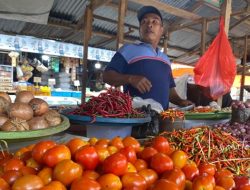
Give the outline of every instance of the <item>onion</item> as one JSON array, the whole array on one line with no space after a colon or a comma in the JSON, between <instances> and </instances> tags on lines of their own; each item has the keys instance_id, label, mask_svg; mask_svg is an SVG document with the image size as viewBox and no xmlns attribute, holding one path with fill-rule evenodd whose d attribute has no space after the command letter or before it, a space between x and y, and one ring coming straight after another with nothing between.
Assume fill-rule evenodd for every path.
<instances>
[{"instance_id":1,"label":"onion","mask_svg":"<svg viewBox=\"0 0 250 190\"><path fill-rule=\"evenodd\" d=\"M14 119L10 119L5 122L1 127L1 130L4 131L22 131L29 130L29 126L27 122L26 121L21 119L16 118Z\"/></svg>"},{"instance_id":2,"label":"onion","mask_svg":"<svg viewBox=\"0 0 250 190\"><path fill-rule=\"evenodd\" d=\"M47 102L42 99L38 98L36 98L32 99L29 103L29 104L32 108L34 112L34 116L41 116L46 113L49 109L49 106Z\"/></svg>"},{"instance_id":3,"label":"onion","mask_svg":"<svg viewBox=\"0 0 250 190\"><path fill-rule=\"evenodd\" d=\"M0 128L8 119L7 115L0 115Z\"/></svg>"},{"instance_id":4,"label":"onion","mask_svg":"<svg viewBox=\"0 0 250 190\"><path fill-rule=\"evenodd\" d=\"M4 97L0 97L0 114L4 114L8 112L7 111L10 105L10 102L5 99Z\"/></svg>"},{"instance_id":5,"label":"onion","mask_svg":"<svg viewBox=\"0 0 250 190\"><path fill-rule=\"evenodd\" d=\"M14 103L10 105L8 112L9 117L12 118L17 118L25 120L31 120L29 119L33 118L33 111L30 105L26 103L16 102L18 103Z\"/></svg>"},{"instance_id":6,"label":"onion","mask_svg":"<svg viewBox=\"0 0 250 190\"><path fill-rule=\"evenodd\" d=\"M7 101L11 103L11 99L9 95L8 94L4 92L0 92L0 97L2 97L6 99Z\"/></svg>"},{"instance_id":7,"label":"onion","mask_svg":"<svg viewBox=\"0 0 250 190\"><path fill-rule=\"evenodd\" d=\"M29 127L30 125L30 130L34 130L48 128L49 126L47 122L44 118L45 117L36 117L32 118L32 119L28 121Z\"/></svg>"},{"instance_id":8,"label":"onion","mask_svg":"<svg viewBox=\"0 0 250 190\"><path fill-rule=\"evenodd\" d=\"M16 102L29 103L34 97L33 93L29 91L21 91L17 93L15 101Z\"/></svg>"},{"instance_id":9,"label":"onion","mask_svg":"<svg viewBox=\"0 0 250 190\"><path fill-rule=\"evenodd\" d=\"M57 111L53 110L49 110L44 116L45 120L48 122L49 126L55 126L60 124L61 123L61 119L60 115Z\"/></svg>"},{"instance_id":10,"label":"onion","mask_svg":"<svg viewBox=\"0 0 250 190\"><path fill-rule=\"evenodd\" d=\"M217 124L213 125L214 128L218 126L221 126L218 128L228 133L232 133L230 134L238 139L238 140L243 141L244 141L244 137L245 139L247 135L250 134L250 125L249 121L243 123L235 122L231 122L221 124ZM243 143L246 144L244 145L250 146L250 141L247 141Z\"/></svg>"}]
</instances>

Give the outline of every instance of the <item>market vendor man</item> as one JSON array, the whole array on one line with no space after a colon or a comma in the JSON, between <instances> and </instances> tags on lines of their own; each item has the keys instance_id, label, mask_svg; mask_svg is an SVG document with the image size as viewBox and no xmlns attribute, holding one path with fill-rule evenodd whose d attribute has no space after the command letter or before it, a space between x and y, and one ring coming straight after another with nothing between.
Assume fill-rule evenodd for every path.
<instances>
[{"instance_id":1,"label":"market vendor man","mask_svg":"<svg viewBox=\"0 0 250 190\"><path fill-rule=\"evenodd\" d=\"M173 78L170 64L171 63L167 55L160 51L158 44L164 31L162 17L159 10L152 6L143 6L138 12L137 17L140 24L139 30L141 42L133 44L129 44L125 45L118 50L106 68L103 75L103 81L113 86L117 86L124 85L124 92L129 92L132 97L138 96L144 99L151 98L160 103L165 111L168 107L169 101L177 105L184 107L193 104L190 101L181 99L178 95L175 89L175 83Z\"/></svg>"}]
</instances>

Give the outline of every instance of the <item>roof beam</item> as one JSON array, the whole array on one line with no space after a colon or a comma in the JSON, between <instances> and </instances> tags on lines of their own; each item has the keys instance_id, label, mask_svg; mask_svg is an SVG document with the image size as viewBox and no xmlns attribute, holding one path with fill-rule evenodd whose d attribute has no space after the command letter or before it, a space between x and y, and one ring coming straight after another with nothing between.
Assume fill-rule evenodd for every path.
<instances>
[{"instance_id":1,"label":"roof beam","mask_svg":"<svg viewBox=\"0 0 250 190\"><path fill-rule=\"evenodd\" d=\"M192 12L194 12L198 9L203 5L203 2L201 1L196 1L194 5L190 8L189 7L187 11ZM182 25L183 19L184 18L177 18L176 20L172 22L169 26L169 30L170 28L172 31L172 27L176 28L174 27L181 25Z\"/></svg>"},{"instance_id":2,"label":"roof beam","mask_svg":"<svg viewBox=\"0 0 250 190\"><path fill-rule=\"evenodd\" d=\"M110 43L115 40L116 40L117 37L115 36L111 36L110 38L102 40L95 44L93 47L96 47ZM129 29L129 31L125 33L124 32L124 36L128 35L130 33L134 32L134 30L130 29Z\"/></svg>"},{"instance_id":3,"label":"roof beam","mask_svg":"<svg viewBox=\"0 0 250 190\"><path fill-rule=\"evenodd\" d=\"M229 31L230 30L237 26L249 18L250 18L250 14L240 20L238 21L234 24L229 27Z\"/></svg>"},{"instance_id":4,"label":"roof beam","mask_svg":"<svg viewBox=\"0 0 250 190\"><path fill-rule=\"evenodd\" d=\"M96 15L92 16L95 18L93 19L97 19L109 22L116 24L117 24L117 21L113 19L107 18L102 16ZM139 27L135 26L130 24L124 23L124 26L134 29L139 30Z\"/></svg>"},{"instance_id":5,"label":"roof beam","mask_svg":"<svg viewBox=\"0 0 250 190\"><path fill-rule=\"evenodd\" d=\"M123 45L124 41L124 26L126 13L127 5L127 0L120 0L119 5L119 9L117 28L117 41L116 48L117 50Z\"/></svg>"},{"instance_id":6,"label":"roof beam","mask_svg":"<svg viewBox=\"0 0 250 190\"><path fill-rule=\"evenodd\" d=\"M177 30L181 30L181 29L190 27L194 25L201 24L202 20L203 19L199 19L192 21L188 23L182 24L177 24L171 25L170 29L169 27L170 32L176 31ZM242 9L244 10L237 11L232 13L231 16L235 16L245 14L247 10L248 9ZM219 16L213 16L215 17L211 17L207 18L207 22L212 22L219 19L221 17Z\"/></svg>"},{"instance_id":7,"label":"roof beam","mask_svg":"<svg viewBox=\"0 0 250 190\"><path fill-rule=\"evenodd\" d=\"M162 2L155 0L139 0L141 1L135 0L129 0L132 2L139 4L146 5L150 5L158 8L158 9L173 15L183 18L192 20L196 20L201 18L202 17L193 13L191 13L185 10L174 7Z\"/></svg>"},{"instance_id":8,"label":"roof beam","mask_svg":"<svg viewBox=\"0 0 250 190\"><path fill-rule=\"evenodd\" d=\"M80 32L84 32L83 29L77 30L79 29L76 29L75 25L68 25L70 26L62 25L57 23L49 22L48 25L56 27L59 27L70 30L74 30ZM115 35L109 34L102 32L93 30L92 33L92 35L103 36L101 37L109 38L113 36L117 36ZM187 52L191 50L175 46L168 45L168 48L183 52ZM126 37L125 39L124 37L124 41L130 43L134 43L135 41L135 39L134 38L130 38ZM160 46L162 46L161 44Z\"/></svg>"}]
</instances>

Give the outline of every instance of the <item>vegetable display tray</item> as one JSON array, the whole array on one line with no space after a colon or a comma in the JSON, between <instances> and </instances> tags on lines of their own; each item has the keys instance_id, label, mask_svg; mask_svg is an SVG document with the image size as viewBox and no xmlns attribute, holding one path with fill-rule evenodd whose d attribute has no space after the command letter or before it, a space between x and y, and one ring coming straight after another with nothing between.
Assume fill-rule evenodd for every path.
<instances>
[{"instance_id":1,"label":"vegetable display tray","mask_svg":"<svg viewBox=\"0 0 250 190\"><path fill-rule=\"evenodd\" d=\"M98 126L132 126L140 124L149 122L151 121L151 117L149 116L142 118L114 118L96 117L93 121L93 118L88 116L84 116L62 113L72 121L89 125Z\"/></svg>"},{"instance_id":2,"label":"vegetable display tray","mask_svg":"<svg viewBox=\"0 0 250 190\"><path fill-rule=\"evenodd\" d=\"M186 112L185 115L185 119L188 120L214 120L227 119L231 117L231 112L214 112L200 113L196 113Z\"/></svg>"},{"instance_id":3,"label":"vegetable display tray","mask_svg":"<svg viewBox=\"0 0 250 190\"><path fill-rule=\"evenodd\" d=\"M90 137L103 138L107 138L111 139L115 137L115 136L119 136L123 138L131 135L132 129L133 126L149 122L151 121L151 117L150 116L142 118L112 118L96 117L95 119L91 117L87 116L83 116L66 114L65 116L69 118L71 122L82 124L86 126L87 137L92 138Z\"/></svg>"},{"instance_id":4,"label":"vegetable display tray","mask_svg":"<svg viewBox=\"0 0 250 190\"><path fill-rule=\"evenodd\" d=\"M7 140L22 141L22 140L38 138L55 134L63 131L69 128L70 126L69 119L66 117L62 115L61 114L62 122L58 125L53 127L49 127L44 129L33 130L21 131L0 131L0 139L3 140Z\"/></svg>"}]
</instances>

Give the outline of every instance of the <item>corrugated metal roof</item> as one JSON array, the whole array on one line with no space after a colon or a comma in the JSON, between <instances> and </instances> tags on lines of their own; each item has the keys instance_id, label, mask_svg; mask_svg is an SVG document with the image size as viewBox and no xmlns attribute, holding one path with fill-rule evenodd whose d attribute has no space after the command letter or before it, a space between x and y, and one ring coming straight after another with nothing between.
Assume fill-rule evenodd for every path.
<instances>
[{"instance_id":1,"label":"corrugated metal roof","mask_svg":"<svg viewBox=\"0 0 250 190\"><path fill-rule=\"evenodd\" d=\"M0 31L8 32L13 33L20 33L23 29L26 23L21 21L8 20L4 19L0 19Z\"/></svg>"},{"instance_id":2,"label":"corrugated metal roof","mask_svg":"<svg viewBox=\"0 0 250 190\"><path fill-rule=\"evenodd\" d=\"M64 26L41 25L33 23L28 23L17 21L0 19L0 33L23 34L46 38L55 39L73 43L82 44L83 42L83 31L75 30L71 26L75 27L79 20L83 15L86 7L90 2L92 0L55 0L50 14L49 21L51 23ZM188 29L185 29L172 32L168 43L169 47L173 46L182 48L187 50L191 50L200 46L200 34L196 31L201 31L201 24L194 25ZM215 9L201 1L193 0L159 0L160 2L165 3L177 8L180 8L204 17L219 16L219 10ZM94 15L96 15L117 21L118 19L118 10L119 0L113 0L111 3L101 6L94 11ZM105 21L98 19L94 19L93 24L93 30L107 34L116 35L117 31L117 23ZM128 10L125 19L125 23L138 27L139 24L136 17L137 11L142 7L139 0L137 4L128 0ZM250 33L250 25L248 20L248 23L241 23L230 31L228 35L235 37L243 36ZM161 11L163 17L170 26L176 25L182 23L192 22L191 21L168 14L167 12ZM207 40L214 38L218 32L219 28L219 22L217 20L209 23ZM232 4L233 12L241 10L247 5L245 0L232 0ZM98 44L108 38L104 36L95 36L94 31L90 41L90 45ZM116 45L116 39L102 44L98 47L116 50L115 49ZM168 55L172 57L177 57L183 54L184 52L169 48ZM127 36L133 39L139 39L139 34L138 30L136 30ZM180 60L184 62L191 62L192 58L188 58L191 56L188 56ZM239 20L239 19L235 17L231 19L231 26ZM128 28L126 25L124 33L128 32ZM196 30L192 32L192 28Z\"/></svg>"},{"instance_id":3,"label":"corrugated metal roof","mask_svg":"<svg viewBox=\"0 0 250 190\"><path fill-rule=\"evenodd\" d=\"M85 11L86 6L89 4L89 0L54 0L54 2L50 16L57 17L63 19L72 21L72 23L75 23L81 18Z\"/></svg>"},{"instance_id":4,"label":"corrugated metal roof","mask_svg":"<svg viewBox=\"0 0 250 190\"><path fill-rule=\"evenodd\" d=\"M168 48L167 53L170 57L177 57L182 55L183 53L184 52L180 51Z\"/></svg>"},{"instance_id":5,"label":"corrugated metal roof","mask_svg":"<svg viewBox=\"0 0 250 190\"><path fill-rule=\"evenodd\" d=\"M174 46L178 46L183 48L190 49L199 43L200 43L200 36L199 36L193 32L189 31L191 32L180 30L171 33L169 42L168 43Z\"/></svg>"}]
</instances>

